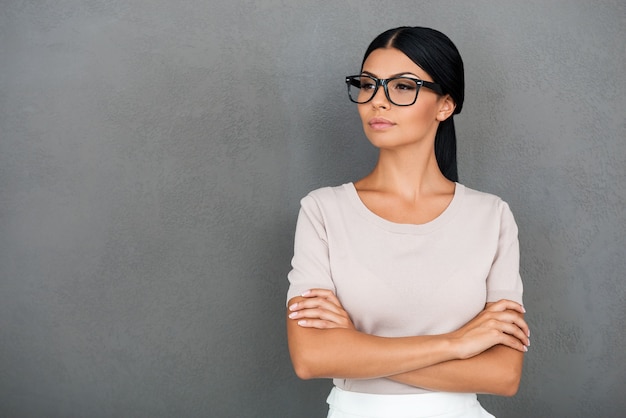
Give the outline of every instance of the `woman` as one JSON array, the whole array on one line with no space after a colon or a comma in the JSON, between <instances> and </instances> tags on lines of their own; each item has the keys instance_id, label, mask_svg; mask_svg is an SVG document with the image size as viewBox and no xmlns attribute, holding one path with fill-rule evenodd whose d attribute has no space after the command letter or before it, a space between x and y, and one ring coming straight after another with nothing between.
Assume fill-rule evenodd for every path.
<instances>
[{"instance_id":1,"label":"woman","mask_svg":"<svg viewBox=\"0 0 626 418\"><path fill-rule=\"evenodd\" d=\"M296 231L294 255L289 280L287 329L290 353L296 373L300 378L333 378L335 386L328 399L330 417L490 417L476 399L476 392L511 396L518 390L524 353L529 345L529 328L523 318L522 285L519 273L519 250L516 224L507 204L495 196L470 189L457 182L456 145L453 116L462 109L464 82L462 59L453 43L439 31L418 27L401 27L381 33L366 50L360 74L346 78L350 99L357 104L366 136L379 150L379 158L372 172L360 181L316 190L302 200Z\"/></svg>"}]
</instances>

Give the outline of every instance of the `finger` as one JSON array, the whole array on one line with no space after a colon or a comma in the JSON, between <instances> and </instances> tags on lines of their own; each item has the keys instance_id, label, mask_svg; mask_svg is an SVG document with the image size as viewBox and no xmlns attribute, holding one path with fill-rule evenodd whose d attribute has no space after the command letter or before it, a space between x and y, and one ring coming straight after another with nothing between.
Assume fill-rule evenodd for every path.
<instances>
[{"instance_id":1,"label":"finger","mask_svg":"<svg viewBox=\"0 0 626 418\"><path fill-rule=\"evenodd\" d=\"M486 304L485 310L495 312L497 311L512 310L522 313L526 312L523 306L517 302L506 299L502 299L496 302L490 302Z\"/></svg>"},{"instance_id":2,"label":"finger","mask_svg":"<svg viewBox=\"0 0 626 418\"><path fill-rule=\"evenodd\" d=\"M331 321L329 321L318 319L302 319L297 322L298 326L305 328L328 329L347 328Z\"/></svg>"},{"instance_id":3,"label":"finger","mask_svg":"<svg viewBox=\"0 0 626 418\"><path fill-rule=\"evenodd\" d=\"M320 297L311 298L302 300L289 306L289 311L294 311L306 309L319 308L327 309L336 313L340 313L345 312L341 306L336 304L332 302L327 299Z\"/></svg>"},{"instance_id":4,"label":"finger","mask_svg":"<svg viewBox=\"0 0 626 418\"><path fill-rule=\"evenodd\" d=\"M525 331L520 328L514 324L502 323L501 331L505 333L518 339L522 344L526 346L530 346L530 338L526 335Z\"/></svg>"},{"instance_id":5,"label":"finger","mask_svg":"<svg viewBox=\"0 0 626 418\"><path fill-rule=\"evenodd\" d=\"M320 288L311 288L313 289L309 289L302 294L301 296L306 297L315 297L317 296L326 297L331 294L335 294L332 290Z\"/></svg>"},{"instance_id":6,"label":"finger","mask_svg":"<svg viewBox=\"0 0 626 418\"><path fill-rule=\"evenodd\" d=\"M522 330L524 335L528 338L530 337L530 331L529 327L527 323L524 319L520 317L516 317L513 323Z\"/></svg>"},{"instance_id":7,"label":"finger","mask_svg":"<svg viewBox=\"0 0 626 418\"><path fill-rule=\"evenodd\" d=\"M499 315L499 318L491 318L483 323L481 327L492 329L516 337L522 344L526 345L530 344L527 328L523 326L525 323L522 319L520 324L512 320L503 317L507 315ZM518 314L512 315L508 316L515 319Z\"/></svg>"},{"instance_id":8,"label":"finger","mask_svg":"<svg viewBox=\"0 0 626 418\"><path fill-rule=\"evenodd\" d=\"M337 315L328 311L311 309L301 311L293 312L289 315L290 319L297 321L300 326L324 329L331 328L347 328L352 329L354 327L348 315ZM302 323L299 321L305 321Z\"/></svg>"},{"instance_id":9,"label":"finger","mask_svg":"<svg viewBox=\"0 0 626 418\"><path fill-rule=\"evenodd\" d=\"M289 312L295 312L308 310L315 309L320 309L335 313L340 315L345 313L345 311L333 304L324 300L317 299L310 301L303 301L296 303L292 304L289 308Z\"/></svg>"},{"instance_id":10,"label":"finger","mask_svg":"<svg viewBox=\"0 0 626 418\"><path fill-rule=\"evenodd\" d=\"M504 311L504 315L507 321L509 321L523 331L525 337L530 337L530 332L529 327L522 314L514 311Z\"/></svg>"},{"instance_id":11,"label":"finger","mask_svg":"<svg viewBox=\"0 0 626 418\"><path fill-rule=\"evenodd\" d=\"M291 319L316 318L328 320L340 324L345 327L352 327L352 323L350 317L346 311L342 310L331 310L323 307L314 306L300 309L298 307L290 312L288 316Z\"/></svg>"},{"instance_id":12,"label":"finger","mask_svg":"<svg viewBox=\"0 0 626 418\"><path fill-rule=\"evenodd\" d=\"M529 327L526 321L524 320L523 315L516 311L507 310L500 312L492 312L485 315L485 318L490 318L487 320L494 320L502 322L514 324L517 327L522 331L525 337L530 337L530 332Z\"/></svg>"},{"instance_id":13,"label":"finger","mask_svg":"<svg viewBox=\"0 0 626 418\"><path fill-rule=\"evenodd\" d=\"M328 289L309 289L301 295L306 298L320 297L325 298L338 305L341 305L339 301L334 292Z\"/></svg>"},{"instance_id":14,"label":"finger","mask_svg":"<svg viewBox=\"0 0 626 418\"><path fill-rule=\"evenodd\" d=\"M289 318L293 319L308 318L316 318L323 319L335 322L345 321L349 317L346 315L338 314L334 312L325 309L315 308L311 308L292 312L289 314Z\"/></svg>"},{"instance_id":15,"label":"finger","mask_svg":"<svg viewBox=\"0 0 626 418\"><path fill-rule=\"evenodd\" d=\"M518 339L510 335L506 334L503 333L501 339L500 344L504 345L524 353L528 351L528 346L524 344Z\"/></svg>"}]
</instances>

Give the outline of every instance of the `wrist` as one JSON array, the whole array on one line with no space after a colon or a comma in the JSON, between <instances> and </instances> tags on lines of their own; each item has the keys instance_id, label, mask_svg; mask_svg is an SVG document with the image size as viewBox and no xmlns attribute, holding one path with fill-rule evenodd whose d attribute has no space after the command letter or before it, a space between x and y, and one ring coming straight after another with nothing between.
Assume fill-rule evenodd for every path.
<instances>
[{"instance_id":1,"label":"wrist","mask_svg":"<svg viewBox=\"0 0 626 418\"><path fill-rule=\"evenodd\" d=\"M446 335L446 343L447 341L449 351L454 360L459 360L468 358L467 354L463 348L463 343L462 345L461 339L452 333Z\"/></svg>"}]
</instances>

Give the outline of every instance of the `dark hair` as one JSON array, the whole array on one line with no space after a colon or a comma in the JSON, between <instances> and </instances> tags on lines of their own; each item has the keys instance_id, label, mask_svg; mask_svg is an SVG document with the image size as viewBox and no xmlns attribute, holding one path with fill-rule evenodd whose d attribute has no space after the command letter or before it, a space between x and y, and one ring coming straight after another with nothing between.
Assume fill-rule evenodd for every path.
<instances>
[{"instance_id":1,"label":"dark hair","mask_svg":"<svg viewBox=\"0 0 626 418\"><path fill-rule=\"evenodd\" d=\"M363 63L374 50L382 48L395 48L402 52L416 64L431 76L441 87L444 95L449 93L456 105L454 114L460 113L464 99L464 69L461 57L456 47L448 37L442 33L433 29L422 27L401 27L385 31L374 39L365 53ZM435 138L435 153L438 166L445 177L452 181L458 181L458 175L456 153L456 138L453 117L451 117L440 123Z\"/></svg>"}]
</instances>

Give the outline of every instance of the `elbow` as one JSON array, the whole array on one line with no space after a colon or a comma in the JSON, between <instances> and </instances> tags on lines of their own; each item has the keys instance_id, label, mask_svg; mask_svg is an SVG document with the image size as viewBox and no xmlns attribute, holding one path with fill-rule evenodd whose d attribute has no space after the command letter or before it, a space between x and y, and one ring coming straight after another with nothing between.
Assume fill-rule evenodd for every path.
<instances>
[{"instance_id":1,"label":"elbow","mask_svg":"<svg viewBox=\"0 0 626 418\"><path fill-rule=\"evenodd\" d=\"M308 380L316 378L324 377L320 372L318 367L316 367L317 363L311 359L307 359L305 355L299 354L301 355L293 356L292 354L292 363L295 374L302 380Z\"/></svg>"},{"instance_id":2,"label":"elbow","mask_svg":"<svg viewBox=\"0 0 626 418\"><path fill-rule=\"evenodd\" d=\"M337 340L332 337L338 335L342 335L346 330L324 330L305 328L301 328L292 321L288 323L288 344L290 356L294 372L300 379L307 380L319 378L328 378L335 377L341 368L342 365L336 360L337 349L333 347L342 347L342 339Z\"/></svg>"},{"instance_id":3,"label":"elbow","mask_svg":"<svg viewBox=\"0 0 626 418\"><path fill-rule=\"evenodd\" d=\"M323 343L314 338L310 339L304 338L298 338L293 332L289 339L289 351L292 365L296 376L303 380L307 380L324 377L329 377L328 372L328 362L323 360L328 358L328 354L324 349Z\"/></svg>"},{"instance_id":4,"label":"elbow","mask_svg":"<svg viewBox=\"0 0 626 418\"><path fill-rule=\"evenodd\" d=\"M316 377L310 367L309 367L305 364L293 362L293 365L294 371L298 378L302 379L303 380L308 380L312 379Z\"/></svg>"},{"instance_id":5,"label":"elbow","mask_svg":"<svg viewBox=\"0 0 626 418\"><path fill-rule=\"evenodd\" d=\"M520 383L520 379L518 378L516 379L511 379L511 381L507 382L503 386L501 389L501 393L499 393L499 395L507 397L511 397L516 395L519 389Z\"/></svg>"},{"instance_id":6,"label":"elbow","mask_svg":"<svg viewBox=\"0 0 626 418\"><path fill-rule=\"evenodd\" d=\"M524 356L520 352L516 352L511 349L500 348L503 353L508 353L508 357L503 358L498 364L500 366L493 369L498 371L493 375L492 387L493 391L492 394L507 397L511 397L517 394L520 386L522 374Z\"/></svg>"},{"instance_id":7,"label":"elbow","mask_svg":"<svg viewBox=\"0 0 626 418\"><path fill-rule=\"evenodd\" d=\"M518 391L519 387L520 379L499 379L496 381L494 381L483 387L482 389L476 392L481 393L492 395L507 397L512 397L516 395Z\"/></svg>"},{"instance_id":8,"label":"elbow","mask_svg":"<svg viewBox=\"0 0 626 418\"><path fill-rule=\"evenodd\" d=\"M327 378L333 376L333 374L330 363L324 359L328 358L328 353L327 353L315 344L308 344L306 345L301 345L297 348L292 346L290 349L290 356L292 361L292 365L295 373L301 380L308 380L318 378Z\"/></svg>"},{"instance_id":9,"label":"elbow","mask_svg":"<svg viewBox=\"0 0 626 418\"><path fill-rule=\"evenodd\" d=\"M519 389L521 380L521 369L516 368L512 370L509 370L506 374L502 379L499 385L498 391L496 394L501 396L510 397L516 395Z\"/></svg>"},{"instance_id":10,"label":"elbow","mask_svg":"<svg viewBox=\"0 0 626 418\"><path fill-rule=\"evenodd\" d=\"M328 357L318 349L316 349L311 347L301 348L297 350L291 350L290 353L293 368L295 373L300 379L305 380L320 378L328 378L333 376L333 372L329 363L323 360Z\"/></svg>"},{"instance_id":11,"label":"elbow","mask_svg":"<svg viewBox=\"0 0 626 418\"><path fill-rule=\"evenodd\" d=\"M317 353L309 347L302 345L290 344L289 349L292 365L295 373L301 380L308 380L319 377L317 372L316 361L319 357L319 353Z\"/></svg>"}]
</instances>

